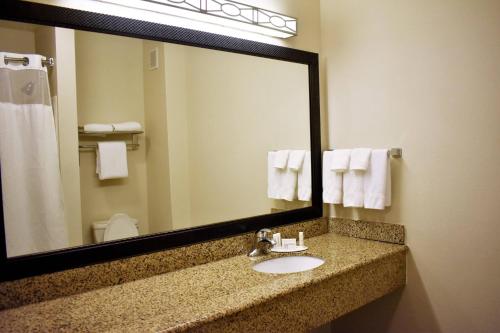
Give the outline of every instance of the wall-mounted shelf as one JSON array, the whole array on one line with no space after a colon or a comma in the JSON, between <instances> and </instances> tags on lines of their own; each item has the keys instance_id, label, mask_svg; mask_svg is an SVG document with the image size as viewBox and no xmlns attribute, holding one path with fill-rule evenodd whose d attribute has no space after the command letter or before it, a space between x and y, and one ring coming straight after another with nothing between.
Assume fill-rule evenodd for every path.
<instances>
[{"instance_id":1,"label":"wall-mounted shelf","mask_svg":"<svg viewBox=\"0 0 500 333\"><path fill-rule=\"evenodd\" d=\"M126 145L128 150L135 150L139 148L139 144L138 135L144 133L144 131L120 131L100 132L96 132L84 131L83 127L79 126L78 129L79 138L82 137L97 137L104 138L112 136L130 136L130 144L128 141ZM97 148L97 142L90 144L79 144L79 151L95 151Z\"/></svg>"}]
</instances>

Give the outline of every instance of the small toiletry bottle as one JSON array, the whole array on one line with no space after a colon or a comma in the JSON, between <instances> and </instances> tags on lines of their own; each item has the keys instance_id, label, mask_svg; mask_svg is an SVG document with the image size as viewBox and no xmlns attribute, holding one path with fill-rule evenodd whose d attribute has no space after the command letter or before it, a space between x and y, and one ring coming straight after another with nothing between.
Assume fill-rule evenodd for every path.
<instances>
[{"instance_id":1,"label":"small toiletry bottle","mask_svg":"<svg viewBox=\"0 0 500 333\"><path fill-rule=\"evenodd\" d=\"M299 246L304 246L304 232L299 232Z\"/></svg>"},{"instance_id":2,"label":"small toiletry bottle","mask_svg":"<svg viewBox=\"0 0 500 333\"><path fill-rule=\"evenodd\" d=\"M283 247L282 246L281 235L281 233L274 233L273 236L273 240L277 243L273 246L279 248Z\"/></svg>"}]
</instances>

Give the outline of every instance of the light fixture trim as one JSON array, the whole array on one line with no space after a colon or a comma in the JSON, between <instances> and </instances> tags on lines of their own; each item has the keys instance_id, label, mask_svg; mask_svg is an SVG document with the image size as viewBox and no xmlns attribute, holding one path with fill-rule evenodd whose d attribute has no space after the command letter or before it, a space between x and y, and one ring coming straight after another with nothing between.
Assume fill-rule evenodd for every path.
<instances>
[{"instance_id":1,"label":"light fixture trim","mask_svg":"<svg viewBox=\"0 0 500 333\"><path fill-rule=\"evenodd\" d=\"M215 24L266 35L282 38L288 38L298 35L298 26L296 18L283 14L269 10L231 0L136 0L137 3L143 3L140 9L149 10L144 3L149 3L184 10L201 14L196 20L203 21L203 16L207 15L223 19L219 22L214 22L214 20L208 20L203 22ZM117 3L116 1L110 0L102 0L100 1ZM226 20L234 21L232 24ZM241 23L244 25L237 25Z\"/></svg>"}]
</instances>

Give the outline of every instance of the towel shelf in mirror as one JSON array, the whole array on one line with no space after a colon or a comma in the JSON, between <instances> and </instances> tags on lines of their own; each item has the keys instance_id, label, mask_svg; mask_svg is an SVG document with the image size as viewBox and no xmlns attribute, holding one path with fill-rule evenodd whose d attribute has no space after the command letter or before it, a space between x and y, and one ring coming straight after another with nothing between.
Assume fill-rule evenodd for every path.
<instances>
[{"instance_id":1,"label":"towel shelf in mirror","mask_svg":"<svg viewBox=\"0 0 500 333\"><path fill-rule=\"evenodd\" d=\"M102 132L84 131L83 126L79 126L78 131L79 137L96 137L119 136L131 136L131 142L127 144L127 150L135 150L139 148L139 142L138 135L144 133L144 131L113 131L105 132L107 131ZM79 151L95 151L97 147L97 143L90 144L79 144Z\"/></svg>"}]
</instances>

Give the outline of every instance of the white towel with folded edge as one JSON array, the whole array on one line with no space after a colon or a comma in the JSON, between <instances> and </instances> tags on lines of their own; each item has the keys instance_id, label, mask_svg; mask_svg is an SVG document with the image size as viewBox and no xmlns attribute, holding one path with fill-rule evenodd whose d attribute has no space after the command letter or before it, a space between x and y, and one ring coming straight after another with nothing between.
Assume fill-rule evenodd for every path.
<instances>
[{"instance_id":1,"label":"white towel with folded edge","mask_svg":"<svg viewBox=\"0 0 500 333\"><path fill-rule=\"evenodd\" d=\"M289 201L294 201L297 197L297 189L298 173L295 171L288 168L282 170L281 176L281 181L280 198Z\"/></svg>"},{"instance_id":2,"label":"white towel with folded edge","mask_svg":"<svg viewBox=\"0 0 500 333\"><path fill-rule=\"evenodd\" d=\"M331 162L331 170L335 171L336 172L345 172L349 170L350 159L351 151L350 149L337 149L333 151L333 154Z\"/></svg>"},{"instance_id":3,"label":"white towel with folded edge","mask_svg":"<svg viewBox=\"0 0 500 333\"><path fill-rule=\"evenodd\" d=\"M128 177L127 152L126 143L121 141L115 141L111 142L97 142L98 147L96 151L96 172L100 180L123 178Z\"/></svg>"},{"instance_id":4,"label":"white towel with folded edge","mask_svg":"<svg viewBox=\"0 0 500 333\"><path fill-rule=\"evenodd\" d=\"M281 175L283 172L283 170L274 167L274 161L278 152L268 152L268 168L267 166L268 174L268 183L267 192L268 198L275 199L281 199L280 191L281 187Z\"/></svg>"},{"instance_id":5,"label":"white towel with folded edge","mask_svg":"<svg viewBox=\"0 0 500 333\"><path fill-rule=\"evenodd\" d=\"M373 149L371 156L370 166L364 176L364 208L382 210L391 205L391 177L390 160L388 156L388 149Z\"/></svg>"},{"instance_id":6,"label":"white towel with folded edge","mask_svg":"<svg viewBox=\"0 0 500 333\"><path fill-rule=\"evenodd\" d=\"M312 194L312 189L311 158L311 154L308 150L304 155L302 167L298 174L298 199L301 201L310 201Z\"/></svg>"},{"instance_id":7,"label":"white towel with folded edge","mask_svg":"<svg viewBox=\"0 0 500 333\"><path fill-rule=\"evenodd\" d=\"M323 154L323 178L322 182L323 186L323 199L324 203L335 204L341 204L342 202L343 174L335 171L331 170L331 166L333 155L333 151L325 151Z\"/></svg>"},{"instance_id":8,"label":"white towel with folded edge","mask_svg":"<svg viewBox=\"0 0 500 333\"><path fill-rule=\"evenodd\" d=\"M302 167L304 160L304 159L306 152L305 150L292 150L289 152L288 163L288 168L293 169L291 170L299 171Z\"/></svg>"},{"instance_id":9,"label":"white towel with folded edge","mask_svg":"<svg viewBox=\"0 0 500 333\"><path fill-rule=\"evenodd\" d=\"M140 123L139 122L131 121L130 122L114 123L112 125L114 131L117 132L122 132L137 131L141 131L142 129L142 127Z\"/></svg>"},{"instance_id":10,"label":"white towel with folded edge","mask_svg":"<svg viewBox=\"0 0 500 333\"><path fill-rule=\"evenodd\" d=\"M111 124L107 124L89 123L91 124L87 124L83 125L83 131L86 132L113 132L113 127Z\"/></svg>"},{"instance_id":11,"label":"white towel with folded edge","mask_svg":"<svg viewBox=\"0 0 500 333\"><path fill-rule=\"evenodd\" d=\"M368 169L370 161L371 149L367 148L356 148L351 151L350 158L349 170L352 170L365 171Z\"/></svg>"},{"instance_id":12,"label":"white towel with folded edge","mask_svg":"<svg viewBox=\"0 0 500 333\"><path fill-rule=\"evenodd\" d=\"M365 172L357 170L350 170L343 174L343 203L344 207L364 207L364 176Z\"/></svg>"},{"instance_id":13,"label":"white towel with folded edge","mask_svg":"<svg viewBox=\"0 0 500 333\"><path fill-rule=\"evenodd\" d=\"M276 168L281 169L285 169L287 166L287 164L289 156L289 150L280 150L278 151L277 151L275 156L274 157L274 161L273 166Z\"/></svg>"}]
</instances>

